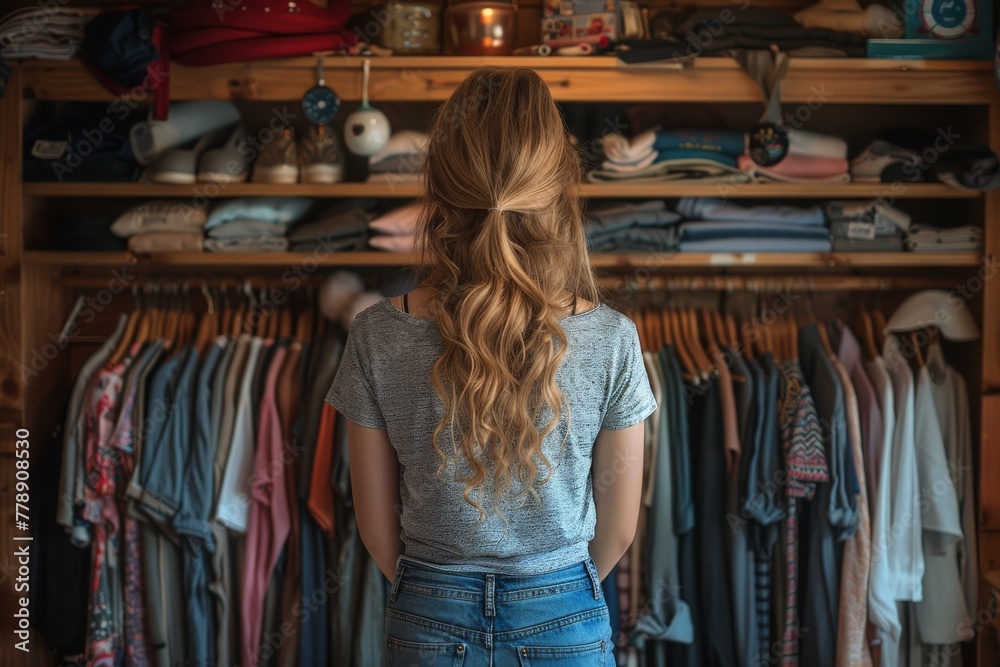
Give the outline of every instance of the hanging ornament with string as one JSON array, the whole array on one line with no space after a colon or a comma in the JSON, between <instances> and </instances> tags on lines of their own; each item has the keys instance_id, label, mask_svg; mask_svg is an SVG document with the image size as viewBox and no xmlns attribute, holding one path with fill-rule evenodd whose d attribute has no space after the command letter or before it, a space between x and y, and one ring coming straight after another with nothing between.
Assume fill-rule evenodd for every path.
<instances>
[{"instance_id":1,"label":"hanging ornament with string","mask_svg":"<svg viewBox=\"0 0 1000 667\"><path fill-rule=\"evenodd\" d=\"M772 166L782 161L789 151L789 136L781 117L780 94L780 83L787 70L788 58L785 53L774 48L770 50L749 50L739 52L736 57L741 66L754 78L760 87L765 101L765 110L759 121L748 133L747 152L756 164L763 166Z\"/></svg>"},{"instance_id":2,"label":"hanging ornament with string","mask_svg":"<svg viewBox=\"0 0 1000 667\"><path fill-rule=\"evenodd\" d=\"M317 67L317 85L308 90L305 94L302 101L303 111L308 120L317 125L330 124L340 109L341 100L333 90L327 86L324 77L322 56L319 56Z\"/></svg>"},{"instance_id":3,"label":"hanging ornament with string","mask_svg":"<svg viewBox=\"0 0 1000 667\"><path fill-rule=\"evenodd\" d=\"M376 154L387 144L391 133L391 127L388 119L383 112L370 106L368 99L368 92L370 61L366 58L363 62L363 74L362 103L360 107L348 116L345 122L344 134L345 142L349 150L358 155L369 156Z\"/></svg>"}]
</instances>

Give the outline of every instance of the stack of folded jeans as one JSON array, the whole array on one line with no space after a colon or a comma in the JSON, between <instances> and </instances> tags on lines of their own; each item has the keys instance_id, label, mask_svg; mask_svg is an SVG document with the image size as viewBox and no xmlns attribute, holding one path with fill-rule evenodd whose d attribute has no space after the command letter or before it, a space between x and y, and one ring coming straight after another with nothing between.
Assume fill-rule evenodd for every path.
<instances>
[{"instance_id":1,"label":"stack of folded jeans","mask_svg":"<svg viewBox=\"0 0 1000 667\"><path fill-rule=\"evenodd\" d=\"M677 225L681 216L667 209L663 201L649 201L636 204L606 205L587 212L585 227L588 247L591 252L607 252L642 251L663 252L674 251L677 247Z\"/></svg>"},{"instance_id":2,"label":"stack of folded jeans","mask_svg":"<svg viewBox=\"0 0 1000 667\"><path fill-rule=\"evenodd\" d=\"M739 157L739 166L756 182L849 182L851 178L847 159L848 147L845 141L839 137L814 133L790 128L788 132L789 147L786 156L779 162L770 166L762 166L755 163L748 153Z\"/></svg>"},{"instance_id":3,"label":"stack of folded jeans","mask_svg":"<svg viewBox=\"0 0 1000 667\"><path fill-rule=\"evenodd\" d=\"M59 3L51 3L51 6L27 7L8 14L0 22L0 57L13 59L34 58L54 60L67 60L73 57L79 49L84 39L86 24L101 11L94 8L61 7Z\"/></svg>"},{"instance_id":4,"label":"stack of folded jeans","mask_svg":"<svg viewBox=\"0 0 1000 667\"><path fill-rule=\"evenodd\" d=\"M983 229L970 225L942 228L926 224L912 224L907 232L905 246L907 250L915 252L948 252L979 251L983 249L984 240Z\"/></svg>"},{"instance_id":5,"label":"stack of folded jeans","mask_svg":"<svg viewBox=\"0 0 1000 667\"><path fill-rule=\"evenodd\" d=\"M312 200L307 198L262 197L229 200L216 207L209 215L205 225L206 232L205 249L211 251L286 251L290 245L286 233L288 228L304 216L312 204Z\"/></svg>"},{"instance_id":6,"label":"stack of folded jeans","mask_svg":"<svg viewBox=\"0 0 1000 667\"><path fill-rule=\"evenodd\" d=\"M204 209L182 201L170 200L157 200L144 203L134 207L121 214L111 225L110 230L116 236L128 239L128 249L135 253L176 252L199 252L203 249L204 227L206 223L206 214Z\"/></svg>"},{"instance_id":7,"label":"stack of folded jeans","mask_svg":"<svg viewBox=\"0 0 1000 667\"><path fill-rule=\"evenodd\" d=\"M375 248L395 252L413 252L416 246L416 239L415 234L417 221L421 208L420 202L414 202L387 212L373 219L369 225L374 234L368 240L369 245Z\"/></svg>"},{"instance_id":8,"label":"stack of folded jeans","mask_svg":"<svg viewBox=\"0 0 1000 667\"><path fill-rule=\"evenodd\" d=\"M806 208L783 206L763 206L745 207L715 198L681 198L676 209L687 221L680 225L679 249L683 252L830 252L831 244L822 209L817 206Z\"/></svg>"},{"instance_id":9,"label":"stack of folded jeans","mask_svg":"<svg viewBox=\"0 0 1000 667\"><path fill-rule=\"evenodd\" d=\"M360 249L365 246L368 232L368 223L372 216L371 211L375 204L375 200L345 200L324 211L314 218L297 224L287 235L291 252L340 252Z\"/></svg>"},{"instance_id":10,"label":"stack of folded jeans","mask_svg":"<svg viewBox=\"0 0 1000 667\"><path fill-rule=\"evenodd\" d=\"M385 147L377 153L369 158L369 181L394 183L401 182L416 182L423 169L427 145L429 138L426 134L408 130L404 130L393 133Z\"/></svg>"},{"instance_id":11,"label":"stack of folded jeans","mask_svg":"<svg viewBox=\"0 0 1000 667\"><path fill-rule=\"evenodd\" d=\"M605 160L587 176L591 182L658 182L684 180L696 180L702 182L746 182L747 178L737 167L737 157L745 151L745 134L736 131L687 129L675 130L661 130L657 128L628 139L620 135L611 134L603 138Z\"/></svg>"},{"instance_id":12,"label":"stack of folded jeans","mask_svg":"<svg viewBox=\"0 0 1000 667\"><path fill-rule=\"evenodd\" d=\"M903 211L875 200L865 201L850 201L828 201L824 207L830 226L833 250L839 252L885 252L902 251L904 247L904 234L910 226L910 216Z\"/></svg>"}]
</instances>

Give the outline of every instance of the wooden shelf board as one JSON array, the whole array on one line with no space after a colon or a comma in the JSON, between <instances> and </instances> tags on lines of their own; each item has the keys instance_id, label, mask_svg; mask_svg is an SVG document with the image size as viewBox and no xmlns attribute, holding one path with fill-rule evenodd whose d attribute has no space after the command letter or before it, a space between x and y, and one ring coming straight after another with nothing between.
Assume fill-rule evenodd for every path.
<instances>
[{"instance_id":1,"label":"wooden shelf board","mask_svg":"<svg viewBox=\"0 0 1000 667\"><path fill-rule=\"evenodd\" d=\"M862 183L836 184L787 184L777 183L729 185L692 183L634 184L623 183L607 184L586 183L581 185L581 195L590 198L673 198L687 196L742 198L801 198L964 199L981 198L983 193L973 190L962 190L942 184ZM293 185L241 183L220 186L212 184L178 185L135 183L25 183L22 190L27 197L194 197L207 199L254 196L355 197L401 198L418 196L418 183L404 183L341 183L329 185L297 184Z\"/></svg>"},{"instance_id":2,"label":"wooden shelf board","mask_svg":"<svg viewBox=\"0 0 1000 667\"><path fill-rule=\"evenodd\" d=\"M943 253L651 253L592 254L592 265L598 269L647 269L651 271L684 268L713 270L726 267L743 268L794 268L824 270L852 268L889 269L936 267L974 267L981 262L980 252ZM113 269L124 266L151 267L196 267L208 270L253 267L286 267L298 265L373 267L395 267L412 265L416 258L411 254L374 251L330 253L259 252L237 253L180 252L138 256L123 252L77 252L29 251L24 253L25 263Z\"/></svg>"},{"instance_id":3,"label":"wooden shelf board","mask_svg":"<svg viewBox=\"0 0 1000 667\"><path fill-rule=\"evenodd\" d=\"M680 102L714 101L759 103L760 88L731 58L701 57L682 69L670 64L653 63L628 67L612 56L576 57L394 57L372 58L371 101L445 101L472 69L485 64L533 67L549 85L555 99L562 101L605 101L612 100ZM782 86L782 100L787 103L846 104L850 103L919 104L988 104L995 85L989 62L835 58L792 58ZM190 68L171 63L171 95L173 100L212 99L295 101L315 82L315 60L307 57ZM97 82L78 61L24 61L24 96L49 100L95 100L112 102L114 97ZM361 57L329 57L324 60L327 82L345 102L361 99Z\"/></svg>"}]
</instances>

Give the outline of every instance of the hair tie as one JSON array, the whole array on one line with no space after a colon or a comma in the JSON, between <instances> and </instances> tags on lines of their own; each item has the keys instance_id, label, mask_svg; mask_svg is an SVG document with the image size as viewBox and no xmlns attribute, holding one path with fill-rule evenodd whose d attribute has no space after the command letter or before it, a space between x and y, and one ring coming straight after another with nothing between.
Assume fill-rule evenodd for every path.
<instances>
[{"instance_id":1,"label":"hair tie","mask_svg":"<svg viewBox=\"0 0 1000 667\"><path fill-rule=\"evenodd\" d=\"M494 210L502 213L505 209L498 207L489 207L488 211L489 210Z\"/></svg>"}]
</instances>

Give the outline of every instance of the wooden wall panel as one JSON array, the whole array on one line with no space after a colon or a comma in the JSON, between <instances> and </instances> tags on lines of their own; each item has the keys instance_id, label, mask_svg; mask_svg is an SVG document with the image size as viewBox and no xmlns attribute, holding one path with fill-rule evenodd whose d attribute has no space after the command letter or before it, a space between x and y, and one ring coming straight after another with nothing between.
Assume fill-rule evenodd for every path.
<instances>
[{"instance_id":1,"label":"wooden wall panel","mask_svg":"<svg viewBox=\"0 0 1000 667\"><path fill-rule=\"evenodd\" d=\"M15 67L5 97L0 100L0 198L0 422L19 422L23 403L23 395L20 378L20 356L21 352L20 329L21 317L19 295L19 278L22 243L21 230L20 155L21 151L20 102L20 71ZM0 451L10 451L7 447L6 436L0 436Z\"/></svg>"}]
</instances>

